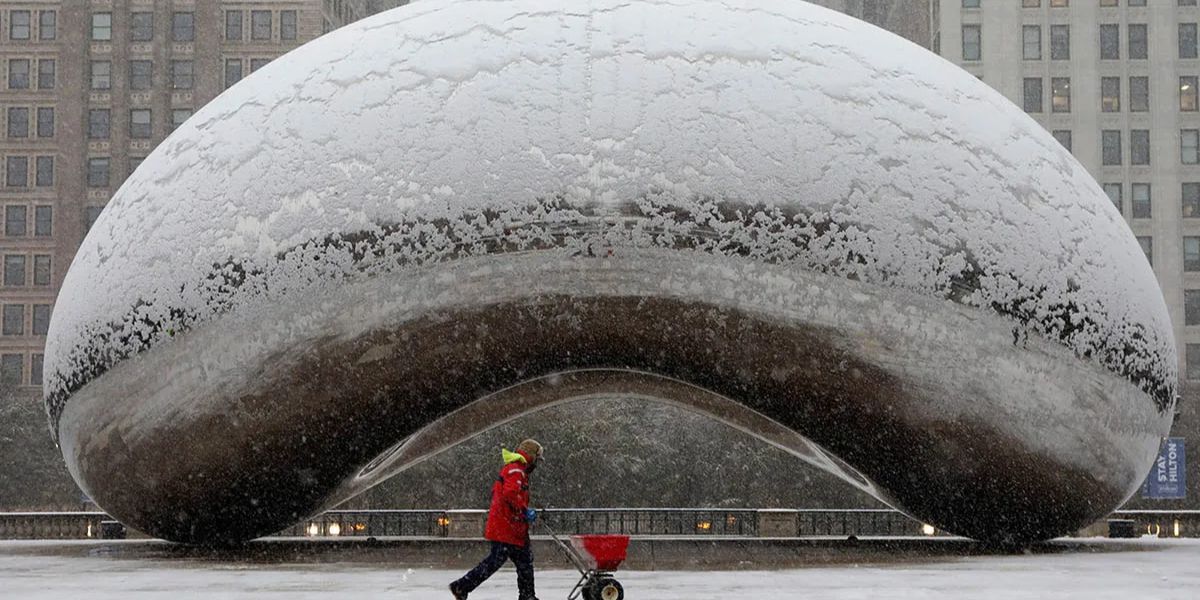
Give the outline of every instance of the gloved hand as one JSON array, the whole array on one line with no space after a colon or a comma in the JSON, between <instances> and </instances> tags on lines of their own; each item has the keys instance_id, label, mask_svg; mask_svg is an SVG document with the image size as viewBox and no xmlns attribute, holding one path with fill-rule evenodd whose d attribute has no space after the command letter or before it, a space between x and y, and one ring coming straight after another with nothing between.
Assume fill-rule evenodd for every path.
<instances>
[{"instance_id":1,"label":"gloved hand","mask_svg":"<svg viewBox=\"0 0 1200 600\"><path fill-rule=\"evenodd\" d=\"M526 508L524 512L524 516L526 521L530 524L535 523L538 517L538 514L536 510L532 508Z\"/></svg>"}]
</instances>

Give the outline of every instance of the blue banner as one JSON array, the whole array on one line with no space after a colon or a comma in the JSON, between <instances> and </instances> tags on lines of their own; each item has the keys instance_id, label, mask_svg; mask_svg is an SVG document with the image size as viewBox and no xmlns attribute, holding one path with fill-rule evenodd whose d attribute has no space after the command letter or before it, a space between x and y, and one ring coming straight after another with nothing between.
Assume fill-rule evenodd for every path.
<instances>
[{"instance_id":1,"label":"blue banner","mask_svg":"<svg viewBox=\"0 0 1200 600\"><path fill-rule=\"evenodd\" d=\"M1142 497L1152 499L1186 499L1186 468L1185 439L1181 437L1169 437L1164 440L1160 448L1159 454L1143 486Z\"/></svg>"}]
</instances>

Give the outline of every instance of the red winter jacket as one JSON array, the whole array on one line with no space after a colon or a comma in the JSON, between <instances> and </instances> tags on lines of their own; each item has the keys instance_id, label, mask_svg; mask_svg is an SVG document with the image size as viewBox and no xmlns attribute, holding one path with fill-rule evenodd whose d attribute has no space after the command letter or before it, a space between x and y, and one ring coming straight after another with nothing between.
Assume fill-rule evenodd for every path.
<instances>
[{"instance_id":1,"label":"red winter jacket","mask_svg":"<svg viewBox=\"0 0 1200 600\"><path fill-rule=\"evenodd\" d=\"M529 507L529 483L526 471L530 458L523 453L518 452L519 459L507 463L502 467L492 489L492 499L486 526L485 535L487 540L523 547L528 544L529 526L523 513Z\"/></svg>"}]
</instances>

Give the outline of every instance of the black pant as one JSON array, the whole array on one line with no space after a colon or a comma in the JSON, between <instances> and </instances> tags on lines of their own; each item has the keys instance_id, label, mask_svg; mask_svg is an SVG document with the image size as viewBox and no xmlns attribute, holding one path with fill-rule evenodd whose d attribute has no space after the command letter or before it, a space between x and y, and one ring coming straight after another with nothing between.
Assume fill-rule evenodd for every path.
<instances>
[{"instance_id":1,"label":"black pant","mask_svg":"<svg viewBox=\"0 0 1200 600\"><path fill-rule=\"evenodd\" d=\"M522 547L492 541L491 552L477 566L451 585L454 590L464 593L469 593L473 591L500 569L506 560L511 560L517 571L519 600L531 600L535 598L533 556L530 544Z\"/></svg>"}]
</instances>

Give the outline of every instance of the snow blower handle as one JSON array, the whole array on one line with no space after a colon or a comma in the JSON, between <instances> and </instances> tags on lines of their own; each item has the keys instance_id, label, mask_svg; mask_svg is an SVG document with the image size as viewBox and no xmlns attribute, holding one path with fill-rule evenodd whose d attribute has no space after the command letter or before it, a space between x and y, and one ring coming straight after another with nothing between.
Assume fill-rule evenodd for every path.
<instances>
[{"instance_id":1,"label":"snow blower handle","mask_svg":"<svg viewBox=\"0 0 1200 600\"><path fill-rule=\"evenodd\" d=\"M540 518L530 524L534 526L540 523L543 529L549 534L552 539L562 550L576 569L583 573L588 572L590 568L582 555L572 546L561 538L556 531L549 523L549 518ZM538 512L546 510L544 507L537 507Z\"/></svg>"},{"instance_id":2,"label":"snow blower handle","mask_svg":"<svg viewBox=\"0 0 1200 600\"><path fill-rule=\"evenodd\" d=\"M544 530L545 529L548 534L557 541L560 541L555 530L550 525L547 518L541 518L541 514L545 512L547 508L543 506L533 506L535 507L528 508L527 511L533 511L536 515L533 520L528 521L532 527L540 524Z\"/></svg>"}]
</instances>

